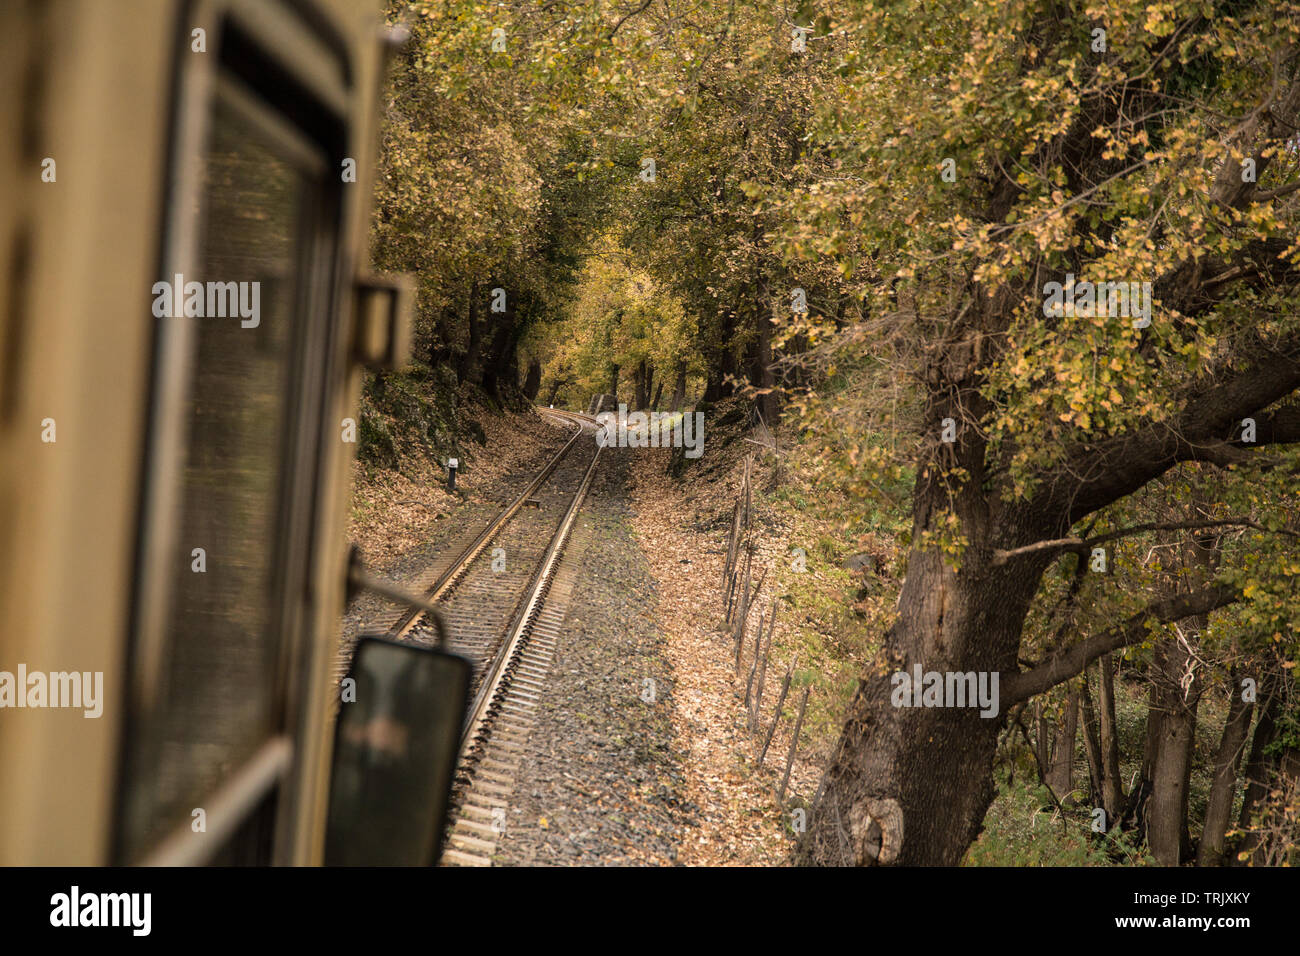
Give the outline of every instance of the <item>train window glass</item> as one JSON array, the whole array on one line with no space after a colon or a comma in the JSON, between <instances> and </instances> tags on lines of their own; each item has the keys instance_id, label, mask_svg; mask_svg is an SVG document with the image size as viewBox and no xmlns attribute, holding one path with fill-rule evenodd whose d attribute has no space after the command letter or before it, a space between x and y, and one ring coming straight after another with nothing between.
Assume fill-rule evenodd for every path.
<instances>
[{"instance_id":1,"label":"train window glass","mask_svg":"<svg viewBox=\"0 0 1300 956\"><path fill-rule=\"evenodd\" d=\"M285 510L290 488L295 347L303 318L298 283L319 197L319 165L305 160L314 155L286 126L234 85L219 84L213 106L197 210L200 226L195 276L173 277L173 320L192 323L193 347L186 410L186 437L175 479L180 485L175 559L160 687L149 713L140 716L129 742L123 826L123 853L136 860L167 834L187 824L196 810L281 727L280 642L285 639Z\"/></svg>"},{"instance_id":2,"label":"train window glass","mask_svg":"<svg viewBox=\"0 0 1300 956\"><path fill-rule=\"evenodd\" d=\"M209 862L212 866L251 866L264 865L270 857L274 844L275 823L279 791L273 790L262 798L253 810L241 821L231 839L226 840L221 848Z\"/></svg>"}]
</instances>

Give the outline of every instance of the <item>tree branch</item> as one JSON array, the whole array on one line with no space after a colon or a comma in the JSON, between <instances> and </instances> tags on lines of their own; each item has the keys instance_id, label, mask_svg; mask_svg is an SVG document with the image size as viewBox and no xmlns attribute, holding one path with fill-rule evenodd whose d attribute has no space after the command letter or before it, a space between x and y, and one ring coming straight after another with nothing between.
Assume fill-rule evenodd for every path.
<instances>
[{"instance_id":1,"label":"tree branch","mask_svg":"<svg viewBox=\"0 0 1300 956\"><path fill-rule=\"evenodd\" d=\"M1219 583L1189 594L1177 595L1154 602L1116 627L1083 640L1031 670L1004 675L1001 679L1001 706L1008 707L1041 693L1081 673L1093 661L1109 652L1139 643L1148 633L1148 622L1167 623L1210 612L1239 600L1241 595L1235 587Z\"/></svg>"},{"instance_id":2,"label":"tree branch","mask_svg":"<svg viewBox=\"0 0 1300 956\"><path fill-rule=\"evenodd\" d=\"M638 15L650 7L653 0L647 0L638 7L630 10L622 16L608 33L605 38L607 42L612 39L627 21L633 17Z\"/></svg>"},{"instance_id":3,"label":"tree branch","mask_svg":"<svg viewBox=\"0 0 1300 956\"><path fill-rule=\"evenodd\" d=\"M1182 461L1203 461L1223 465L1249 461L1248 446L1226 436L1240 435L1240 423L1244 417L1257 415L1257 426L1266 425L1255 445L1300 440L1300 413L1289 408L1261 416L1261 411L1292 394L1300 385L1300 334L1295 333L1274 344L1259 342L1232 363L1207 376L1189 390L1181 412L1172 420L1152 423L1137 431L1079 446L1044 484L1029 509L1051 520L1063 515L1062 531L1084 517L1133 492Z\"/></svg>"},{"instance_id":4,"label":"tree branch","mask_svg":"<svg viewBox=\"0 0 1300 956\"><path fill-rule=\"evenodd\" d=\"M1198 530L1217 527L1236 526L1300 537L1300 532L1286 528L1270 529L1248 517L1236 517L1225 519L1141 524L1121 529L1091 538L1067 537L1041 541L1009 550L995 550L992 561L996 567L1005 564L1017 558L1046 551L1072 552L1086 554L1093 548L1113 540L1153 531Z\"/></svg>"},{"instance_id":5,"label":"tree branch","mask_svg":"<svg viewBox=\"0 0 1300 956\"><path fill-rule=\"evenodd\" d=\"M1234 442L1237 447L1251 447L1255 445L1284 444L1300 442L1300 405L1288 405L1265 414L1256 416L1256 441L1252 443Z\"/></svg>"},{"instance_id":6,"label":"tree branch","mask_svg":"<svg viewBox=\"0 0 1300 956\"><path fill-rule=\"evenodd\" d=\"M1046 482L1029 511L1064 531L1080 519L1129 494L1182 461L1205 461L1224 466L1247 459L1242 446L1227 438L1244 417L1257 414L1300 388L1300 337L1293 335L1273 344L1260 341L1189 388L1181 414L1171 421L1155 422L1138 431L1104 441L1082 444ZM1236 145L1256 158L1257 174L1268 167L1267 149L1293 137L1300 111L1300 73L1291 59L1284 85L1280 80L1269 98L1232 136ZM1255 182L1242 183L1238 165L1225 160L1211 189L1211 199L1228 207L1242 208L1258 195ZM1280 265L1268 241L1246 262L1226 263L1210 275L1221 296L1225 284L1252 275L1262 268L1266 275ZM1195 311L1187 290L1202 287L1201 283L1187 284L1202 266L1186 261L1157 284L1167 287L1166 303L1187 314ZM1273 428L1268 442L1300 441L1300 414L1264 416ZM1288 263L1280 266L1293 283L1295 276ZM1213 303L1213 296L1200 304L1207 309ZM1290 184L1272 192L1289 191Z\"/></svg>"},{"instance_id":7,"label":"tree branch","mask_svg":"<svg viewBox=\"0 0 1300 956\"><path fill-rule=\"evenodd\" d=\"M1251 197L1251 201L1259 203L1266 202L1286 195L1300 188L1300 180L1272 190L1256 193Z\"/></svg>"}]
</instances>

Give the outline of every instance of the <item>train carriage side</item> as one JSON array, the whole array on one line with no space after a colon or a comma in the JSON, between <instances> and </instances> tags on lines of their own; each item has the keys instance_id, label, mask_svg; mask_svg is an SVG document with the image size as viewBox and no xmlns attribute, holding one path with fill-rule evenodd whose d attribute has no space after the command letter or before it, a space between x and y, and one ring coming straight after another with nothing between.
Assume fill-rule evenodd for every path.
<instances>
[{"instance_id":1,"label":"train carriage side","mask_svg":"<svg viewBox=\"0 0 1300 956\"><path fill-rule=\"evenodd\" d=\"M356 419L360 364L396 364L404 347L400 295L363 276L384 42L381 4L340 0L58 1L5 5L0 12L0 65L7 94L0 116L0 610L0 864L221 863L313 864L321 861L330 755L329 681L347 570L343 531L353 450L345 419Z\"/></svg>"}]
</instances>

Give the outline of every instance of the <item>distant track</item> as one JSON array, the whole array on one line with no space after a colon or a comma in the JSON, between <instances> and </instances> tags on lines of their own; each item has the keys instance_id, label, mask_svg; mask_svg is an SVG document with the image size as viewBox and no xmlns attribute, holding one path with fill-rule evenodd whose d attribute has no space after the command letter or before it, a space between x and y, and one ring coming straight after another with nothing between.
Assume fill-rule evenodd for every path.
<instances>
[{"instance_id":1,"label":"distant track","mask_svg":"<svg viewBox=\"0 0 1300 956\"><path fill-rule=\"evenodd\" d=\"M575 426L574 434L559 451L534 476L522 492L493 518L476 539L472 541L436 579L423 596L427 602L436 603L442 600L457 586L472 563L492 541L506 524L543 485L582 436L583 429L577 419L584 419L594 425L598 423L586 416L546 409L544 411ZM425 616L423 611L412 609L403 614L391 627L387 636L392 639L400 639Z\"/></svg>"}]
</instances>

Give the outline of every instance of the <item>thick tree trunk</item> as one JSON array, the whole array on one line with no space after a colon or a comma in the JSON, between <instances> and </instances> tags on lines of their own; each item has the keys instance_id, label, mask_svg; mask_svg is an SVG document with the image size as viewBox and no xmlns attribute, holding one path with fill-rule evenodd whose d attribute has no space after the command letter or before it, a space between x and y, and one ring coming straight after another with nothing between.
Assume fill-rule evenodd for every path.
<instances>
[{"instance_id":1,"label":"thick tree trunk","mask_svg":"<svg viewBox=\"0 0 1300 956\"><path fill-rule=\"evenodd\" d=\"M811 816L801 856L805 863L828 865L956 865L978 833L994 792L992 763L1004 714L983 718L978 707L895 707L891 701L892 673L921 664L923 672L1006 672L1015 670L1024 617L1037 587L1044 562L998 567L968 550L959 571L952 570L935 551L912 551L896 621L886 635L883 666L870 668L850 703L848 719Z\"/></svg>"},{"instance_id":2,"label":"thick tree trunk","mask_svg":"<svg viewBox=\"0 0 1300 956\"><path fill-rule=\"evenodd\" d=\"M895 672L972 674L989 682L1017 672L1024 621L1051 556L1039 551L997 564L993 553L1050 537L1060 529L1039 515L1004 508L996 494L986 498L983 443L976 429L962 429L955 444L938 442L945 418L978 419L986 407L977 391L932 390L923 427L935 442L918 468L913 494L912 542L895 620L884 637L882 651L853 696L840 740L810 815L801 855L804 862L826 864L957 865L979 832L994 794L993 760L1010 701L1000 694L992 716L981 716L980 706L894 706ZM957 563L927 540L954 519L966 542ZM953 479L951 470L960 468L965 478Z\"/></svg>"},{"instance_id":3,"label":"thick tree trunk","mask_svg":"<svg viewBox=\"0 0 1300 956\"><path fill-rule=\"evenodd\" d=\"M1219 866L1224 864L1225 839L1234 798L1238 771L1251 721L1253 704L1242 700L1242 695L1234 668L1229 681L1229 702L1228 713L1214 763L1214 773L1196 862L1200 866Z\"/></svg>"}]
</instances>

